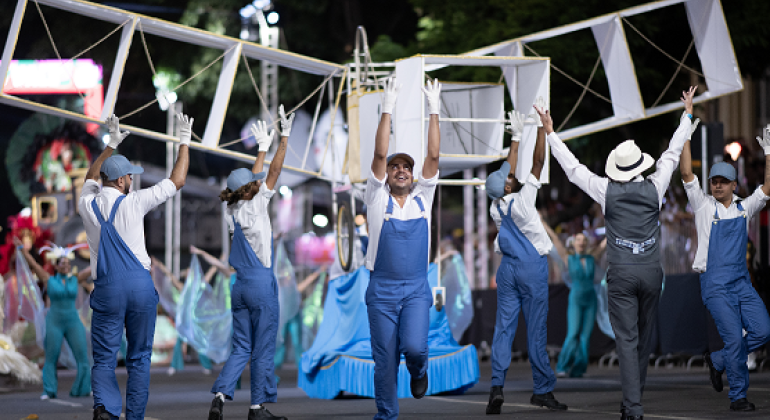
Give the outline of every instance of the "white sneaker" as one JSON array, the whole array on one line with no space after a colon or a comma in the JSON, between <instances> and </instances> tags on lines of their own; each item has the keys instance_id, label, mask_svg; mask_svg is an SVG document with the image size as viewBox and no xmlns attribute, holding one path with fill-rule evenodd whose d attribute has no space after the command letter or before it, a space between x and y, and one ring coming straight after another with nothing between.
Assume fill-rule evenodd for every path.
<instances>
[{"instance_id":1,"label":"white sneaker","mask_svg":"<svg viewBox=\"0 0 770 420\"><path fill-rule=\"evenodd\" d=\"M168 371L167 372L169 376L173 376L176 372L176 369L172 367L169 367Z\"/></svg>"},{"instance_id":2,"label":"white sneaker","mask_svg":"<svg viewBox=\"0 0 770 420\"><path fill-rule=\"evenodd\" d=\"M556 372L556 377L561 378L563 378L567 376L566 372L560 371L558 372Z\"/></svg>"},{"instance_id":3,"label":"white sneaker","mask_svg":"<svg viewBox=\"0 0 770 420\"><path fill-rule=\"evenodd\" d=\"M44 393L40 397L41 400L46 400L50 399L49 395L48 395Z\"/></svg>"},{"instance_id":4,"label":"white sneaker","mask_svg":"<svg viewBox=\"0 0 770 420\"><path fill-rule=\"evenodd\" d=\"M205 375L209 375L213 372L209 369L204 368L202 371L203 374Z\"/></svg>"}]
</instances>

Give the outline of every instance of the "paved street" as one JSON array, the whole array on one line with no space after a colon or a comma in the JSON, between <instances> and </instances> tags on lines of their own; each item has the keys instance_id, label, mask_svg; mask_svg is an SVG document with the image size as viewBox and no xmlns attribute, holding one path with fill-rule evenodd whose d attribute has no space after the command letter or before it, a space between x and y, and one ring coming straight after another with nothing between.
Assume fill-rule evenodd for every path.
<instances>
[{"instance_id":1,"label":"paved street","mask_svg":"<svg viewBox=\"0 0 770 420\"><path fill-rule=\"evenodd\" d=\"M749 419L770 418L770 370L760 373L752 373L749 400L756 404L757 412L743 414L729 412L727 388L721 393L714 392L710 386L706 369L698 365L688 371L685 367L658 368L650 367L644 401L646 419L710 419L743 418ZM551 419L556 418L572 420L617 419L621 394L617 367L600 369L595 363L590 366L586 377L580 379L560 378L554 392L558 400L569 405L568 412L553 412L528 405L531 394L531 372L527 362L518 361L511 364L505 389L506 402L499 419ZM146 420L182 420L205 419L212 395L208 392L218 370L208 376L203 375L199 366L188 364L187 370L168 377L165 368L153 368L151 391ZM71 371L60 371L59 392L63 397L56 400L40 401L41 387L14 388L0 382L0 420L19 420L36 413L40 420L90 420L92 399L88 398L72 398L67 395L75 374ZM296 385L296 370L289 368L280 371L279 402L268 406L272 413L287 416L290 420L309 419L370 419L376 411L373 399L349 397L333 400L316 400L308 398ZM468 419L483 418L489 388L490 362L481 362L481 381L464 395L431 396L420 400L400 399L401 419ZM246 389L236 391L236 400L225 404L225 419L246 419L249 395ZM120 368L118 377L123 388L126 378L125 369ZM248 374L244 373L244 388L248 383Z\"/></svg>"}]
</instances>

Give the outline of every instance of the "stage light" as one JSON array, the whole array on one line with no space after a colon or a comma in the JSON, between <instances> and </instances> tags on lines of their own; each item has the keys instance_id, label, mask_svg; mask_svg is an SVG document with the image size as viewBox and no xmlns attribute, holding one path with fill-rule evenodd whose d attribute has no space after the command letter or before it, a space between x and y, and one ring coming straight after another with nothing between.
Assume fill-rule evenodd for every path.
<instances>
[{"instance_id":1,"label":"stage light","mask_svg":"<svg viewBox=\"0 0 770 420\"><path fill-rule=\"evenodd\" d=\"M283 197L284 198L288 199L292 197L293 193L293 192L289 186L284 185L279 188L279 192Z\"/></svg>"},{"instance_id":2,"label":"stage light","mask_svg":"<svg viewBox=\"0 0 770 420\"><path fill-rule=\"evenodd\" d=\"M278 13L274 11L273 11L269 13L266 18L268 23L272 25L274 25L279 21L279 17L280 17Z\"/></svg>"},{"instance_id":3,"label":"stage light","mask_svg":"<svg viewBox=\"0 0 770 420\"><path fill-rule=\"evenodd\" d=\"M312 221L314 225L321 228L325 228L328 224L328 219L325 215L319 214L317 214L313 216Z\"/></svg>"},{"instance_id":4,"label":"stage light","mask_svg":"<svg viewBox=\"0 0 770 420\"><path fill-rule=\"evenodd\" d=\"M737 161L737 160L740 155L742 151L742 146L737 142L733 142L725 146L725 152L728 153L731 157L733 161Z\"/></svg>"}]
</instances>

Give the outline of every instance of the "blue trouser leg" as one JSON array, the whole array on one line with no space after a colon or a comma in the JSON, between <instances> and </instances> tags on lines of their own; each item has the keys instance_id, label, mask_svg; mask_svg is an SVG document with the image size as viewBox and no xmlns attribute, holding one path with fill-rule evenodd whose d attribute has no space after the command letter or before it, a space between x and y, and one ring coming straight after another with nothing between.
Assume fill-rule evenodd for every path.
<instances>
[{"instance_id":1,"label":"blue trouser leg","mask_svg":"<svg viewBox=\"0 0 770 420\"><path fill-rule=\"evenodd\" d=\"M77 374L70 392L70 396L88 396L91 392L90 363L88 356L87 339L85 329L77 313L73 311L67 315L67 326L65 330L65 337L75 358L77 367Z\"/></svg>"},{"instance_id":2,"label":"blue trouser leg","mask_svg":"<svg viewBox=\"0 0 770 420\"><path fill-rule=\"evenodd\" d=\"M725 345L723 349L712 353L715 369L726 371L730 386L729 399L733 401L746 397L749 384L749 372L746 364L747 354L755 350L765 344L770 336L770 322L764 304L748 281L741 278L731 292L712 293L705 303L713 317L721 337ZM742 329L747 330L747 336L743 336Z\"/></svg>"},{"instance_id":3,"label":"blue trouser leg","mask_svg":"<svg viewBox=\"0 0 770 420\"><path fill-rule=\"evenodd\" d=\"M429 311L431 302L423 299L415 298L408 298L403 301L399 317L398 327L399 345L399 363L400 361L400 353L404 355L406 366L412 378L422 378L427 370L429 351L428 346L429 318Z\"/></svg>"},{"instance_id":4,"label":"blue trouser leg","mask_svg":"<svg viewBox=\"0 0 770 420\"><path fill-rule=\"evenodd\" d=\"M45 363L43 369L43 382L45 394L51 397L56 397L58 385L57 374L57 365L64 337L64 330L61 324L63 320L59 319L60 314L52 311L49 311L45 318L46 324L45 349Z\"/></svg>"},{"instance_id":5,"label":"blue trouser leg","mask_svg":"<svg viewBox=\"0 0 770 420\"><path fill-rule=\"evenodd\" d=\"M92 343L94 364L92 368L92 387L94 399L94 408L101 405L115 418L121 414L122 408L122 398L115 374L115 370L117 363L117 352L120 347L123 334L126 306L126 302L121 291L114 287L97 285L91 297L92 319Z\"/></svg>"},{"instance_id":6,"label":"blue trouser leg","mask_svg":"<svg viewBox=\"0 0 770 420\"><path fill-rule=\"evenodd\" d=\"M252 342L251 353L251 405L269 402L275 402L277 398L277 389L274 371L274 359L275 345L279 320L279 311L276 299L275 305L266 304L262 301L257 311L251 311Z\"/></svg>"},{"instance_id":7,"label":"blue trouser leg","mask_svg":"<svg viewBox=\"0 0 770 420\"><path fill-rule=\"evenodd\" d=\"M492 361L492 376L491 385L503 387L511 359L511 351L513 342L518 324L518 318L521 305L521 296L514 278L513 264L504 260L499 267L496 274L497 288L497 303L496 320L493 338L491 357Z\"/></svg>"},{"instance_id":8,"label":"blue trouser leg","mask_svg":"<svg viewBox=\"0 0 770 420\"><path fill-rule=\"evenodd\" d=\"M157 311L158 296L154 288L127 291L129 300L126 312L126 334L128 346L127 350L126 365L128 376L126 390L126 420L143 420L149 393L151 357Z\"/></svg>"},{"instance_id":9,"label":"blue trouser leg","mask_svg":"<svg viewBox=\"0 0 770 420\"><path fill-rule=\"evenodd\" d=\"M385 303L375 302L377 303L369 303L367 309L370 327L371 337L372 354L375 365L374 369L375 399L378 412L374 418L378 420L397 419L399 412L397 393L397 383L400 360L399 347L399 302Z\"/></svg>"},{"instance_id":10,"label":"blue trouser leg","mask_svg":"<svg viewBox=\"0 0 770 420\"><path fill-rule=\"evenodd\" d=\"M178 371L184 370L184 366L183 343L181 336L179 336L176 342L173 350L171 363L170 367Z\"/></svg>"},{"instance_id":11,"label":"blue trouser leg","mask_svg":"<svg viewBox=\"0 0 770 420\"><path fill-rule=\"evenodd\" d=\"M227 399L232 399L236 384L247 362L251 361L251 404L257 404L268 402L275 402L277 395L274 374L274 360L275 342L279 313L278 309L277 298L268 298L258 295L265 292L249 286L248 282L239 282L234 287L232 294L233 320L233 349L219 376L212 387L211 393L223 392Z\"/></svg>"},{"instance_id":12,"label":"blue trouser leg","mask_svg":"<svg viewBox=\"0 0 770 420\"><path fill-rule=\"evenodd\" d=\"M521 298L521 304L527 327L528 346L529 358L532 369L533 379L533 393L542 394L552 391L555 385L556 379L550 364L550 360L546 349L547 337L548 289L547 279L548 275L546 259L542 258L542 263L527 263L515 265L515 274L518 281Z\"/></svg>"},{"instance_id":13,"label":"blue trouser leg","mask_svg":"<svg viewBox=\"0 0 770 420\"><path fill-rule=\"evenodd\" d=\"M240 288L234 287L231 296L232 303L233 329L232 351L211 390L212 393L222 392L227 399L232 399L236 382L240 377L246 365L250 359L251 349L251 324L249 312L242 297Z\"/></svg>"}]
</instances>

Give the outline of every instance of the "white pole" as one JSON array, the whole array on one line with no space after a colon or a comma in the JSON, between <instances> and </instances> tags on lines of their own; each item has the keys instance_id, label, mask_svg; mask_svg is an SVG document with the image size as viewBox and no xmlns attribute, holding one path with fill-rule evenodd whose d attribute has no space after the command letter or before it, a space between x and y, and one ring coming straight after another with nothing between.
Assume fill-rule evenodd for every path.
<instances>
[{"instance_id":1,"label":"white pole","mask_svg":"<svg viewBox=\"0 0 770 420\"><path fill-rule=\"evenodd\" d=\"M469 185L463 186L464 228L464 246L463 251L465 268L469 278L469 283L473 289L477 289L481 287L476 281L474 262L475 262L474 243L474 213L473 186ZM471 179L473 176L473 169L465 169L463 172L463 179Z\"/></svg>"},{"instance_id":2,"label":"white pole","mask_svg":"<svg viewBox=\"0 0 770 420\"><path fill-rule=\"evenodd\" d=\"M702 176L701 180L702 186L704 193L708 194L707 179L708 181L708 168L710 163L708 160L708 139L707 128L705 124L700 124L701 134L701 156Z\"/></svg>"},{"instance_id":3,"label":"white pole","mask_svg":"<svg viewBox=\"0 0 770 420\"><path fill-rule=\"evenodd\" d=\"M173 236L173 199L165 201L165 254L164 263L170 270L173 262L173 244L172 240ZM172 142L166 142L166 176L170 177L174 163L174 147ZM167 110L167 135L174 136L174 112L175 108L172 105Z\"/></svg>"},{"instance_id":4,"label":"white pole","mask_svg":"<svg viewBox=\"0 0 770 420\"><path fill-rule=\"evenodd\" d=\"M181 199L182 193L180 189L174 196L174 206L173 210L174 216L173 251L173 273L178 279L180 275L180 250L181 228ZM171 108L175 109L174 115L177 112L181 112L182 108L181 102L176 102ZM178 158L179 144L174 144L175 158ZM177 138L179 134L178 132L179 127L174 123L174 134ZM176 122L172 117L172 121Z\"/></svg>"},{"instance_id":5,"label":"white pole","mask_svg":"<svg viewBox=\"0 0 770 420\"><path fill-rule=\"evenodd\" d=\"M489 288L489 250L487 237L488 229L488 205L487 196L485 190L477 187L471 187L476 191L477 197L477 222L478 254L477 263L478 283L484 288ZM481 180L486 180L487 174L486 167L482 166L477 169L478 178Z\"/></svg>"}]
</instances>

